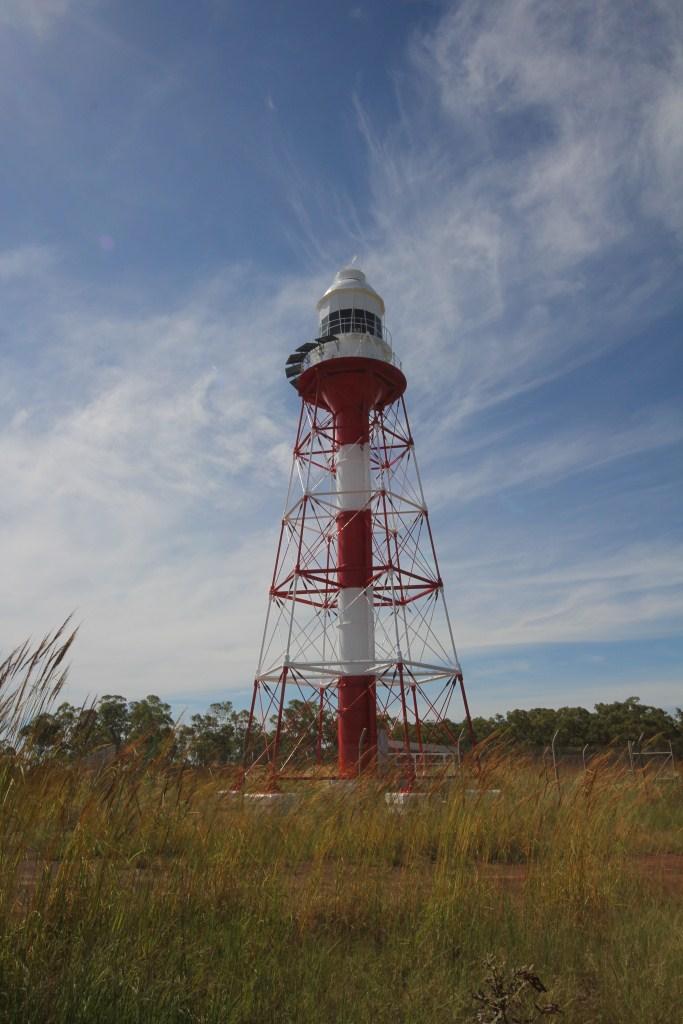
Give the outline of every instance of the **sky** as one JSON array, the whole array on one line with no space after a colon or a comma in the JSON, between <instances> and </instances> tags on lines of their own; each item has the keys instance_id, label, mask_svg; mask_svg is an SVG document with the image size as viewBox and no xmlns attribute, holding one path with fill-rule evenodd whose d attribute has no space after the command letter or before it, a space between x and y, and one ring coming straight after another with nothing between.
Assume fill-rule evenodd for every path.
<instances>
[{"instance_id":1,"label":"sky","mask_svg":"<svg viewBox=\"0 0 683 1024\"><path fill-rule=\"evenodd\" d=\"M282 375L286 355L316 330L315 304L339 267L354 259L386 301L388 325L409 383L406 396L472 714L623 699L632 694L665 708L683 704L682 343L683 311L683 9L677 0L486 1L336 0L2 0L0 24L0 655L73 617L80 627L64 698L77 703L102 693L159 694L180 714L226 698L243 707L253 679L297 419L297 397Z\"/></svg>"}]
</instances>

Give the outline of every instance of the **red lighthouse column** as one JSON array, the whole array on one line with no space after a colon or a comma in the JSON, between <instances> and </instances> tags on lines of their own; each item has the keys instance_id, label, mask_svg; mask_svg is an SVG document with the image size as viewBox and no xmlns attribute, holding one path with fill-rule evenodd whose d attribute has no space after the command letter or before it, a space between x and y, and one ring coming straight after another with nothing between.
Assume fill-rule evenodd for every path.
<instances>
[{"instance_id":1,"label":"red lighthouse column","mask_svg":"<svg viewBox=\"0 0 683 1024\"><path fill-rule=\"evenodd\" d=\"M336 450L337 518L337 560L340 657L344 673L339 680L338 750L340 776L355 775L362 765L372 760L377 743L376 708L374 689L374 675L370 674L371 665L361 663L374 659L374 638L372 598L372 528L370 503L369 456L369 415L368 398L358 386L366 374L338 374L331 387L326 388L326 397L334 415L334 436Z\"/></svg>"},{"instance_id":2,"label":"red lighthouse column","mask_svg":"<svg viewBox=\"0 0 683 1024\"><path fill-rule=\"evenodd\" d=\"M315 400L333 413L334 425L337 555L338 621L340 675L338 682L338 764L340 777L351 777L374 761L377 745L377 721L374 666L375 654L374 640L372 498L369 425L372 412L395 400L405 389L405 377L395 366L375 358L343 357L320 361L303 374L298 384L301 394L317 395Z\"/></svg>"}]
</instances>

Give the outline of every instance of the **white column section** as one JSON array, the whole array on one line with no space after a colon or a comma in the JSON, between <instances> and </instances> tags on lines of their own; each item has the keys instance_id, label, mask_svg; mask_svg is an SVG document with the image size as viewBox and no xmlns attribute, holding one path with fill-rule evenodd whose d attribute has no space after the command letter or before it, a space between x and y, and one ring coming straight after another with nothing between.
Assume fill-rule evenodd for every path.
<instances>
[{"instance_id":1,"label":"white column section","mask_svg":"<svg viewBox=\"0 0 683 1024\"><path fill-rule=\"evenodd\" d=\"M336 480L337 502L339 510L355 510L367 507L370 497L370 482L369 445L356 444L342 445L339 449L336 462Z\"/></svg>"},{"instance_id":2,"label":"white column section","mask_svg":"<svg viewBox=\"0 0 683 1024\"><path fill-rule=\"evenodd\" d=\"M341 663L341 675L373 674L371 670L375 660L374 617L372 587L364 588L351 587L339 590L338 601L339 655ZM341 446L338 452L336 466L336 484L337 504L339 511L351 511L369 508L371 494L369 445L354 444Z\"/></svg>"}]
</instances>

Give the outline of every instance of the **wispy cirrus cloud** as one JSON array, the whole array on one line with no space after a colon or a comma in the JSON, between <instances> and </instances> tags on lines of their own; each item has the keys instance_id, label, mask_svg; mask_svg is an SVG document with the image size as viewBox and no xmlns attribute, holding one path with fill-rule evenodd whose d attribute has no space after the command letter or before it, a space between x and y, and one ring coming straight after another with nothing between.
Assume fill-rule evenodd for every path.
<instances>
[{"instance_id":1,"label":"wispy cirrus cloud","mask_svg":"<svg viewBox=\"0 0 683 1024\"><path fill-rule=\"evenodd\" d=\"M54 251L49 247L32 244L28 244L0 252L0 283L5 284L14 282L35 284L36 280L44 277L53 268L55 257Z\"/></svg>"},{"instance_id":2,"label":"wispy cirrus cloud","mask_svg":"<svg viewBox=\"0 0 683 1024\"><path fill-rule=\"evenodd\" d=\"M251 303L235 306L235 298L256 276L240 269L218 274L177 301L176 311L133 316L122 310L74 306L72 288L57 286L61 273L56 262L40 270L55 277L32 312L32 333L44 336L35 361L5 358L0 411L0 462L3 468L1 557L10 584L0 592L4 645L74 609L83 617L76 694L122 688L131 693L160 687L173 694L199 670L205 685L244 683L245 660L237 652L256 648L261 612L277 516L270 522L264 510L281 507L289 466L279 348L254 344L254 339L279 338L284 349L289 332L301 332L300 290L280 282L273 301L256 313ZM37 263L21 251L0 254L0 265L13 268L6 285L19 290L31 280ZM172 634L185 637L172 667L162 662ZM252 589L244 593L244 577L248 576Z\"/></svg>"},{"instance_id":3,"label":"wispy cirrus cloud","mask_svg":"<svg viewBox=\"0 0 683 1024\"><path fill-rule=\"evenodd\" d=\"M388 320L410 381L408 398L466 670L467 653L518 645L605 643L672 635L681 625L680 543L674 522L648 510L647 485L655 512L673 502L673 464L683 433L679 411L661 379L653 390L628 377L649 371L642 341L623 363L618 354L678 303L680 181L683 177L680 56L683 39L674 4L659 4L649 13L617 3L559 5L528 0L450 5L433 29L419 32L397 66L397 118L378 117L362 96L358 99L359 151L367 168L367 194L357 203L340 181L314 181L291 154L281 161L290 211L298 211L298 248L315 268L272 273L233 258L198 274L182 293L163 298L143 279L125 288L81 278L55 246L20 245L0 251L0 288L6 313L0 392L0 457L3 469L1 559L11 584L0 593L3 647L50 626L75 606L84 623L71 692L221 693L246 686L255 658L297 410L282 375L282 361L315 327L312 307L337 265L354 254L387 301ZM141 102L126 142L153 126L156 104ZM592 389L591 368L599 366L602 390ZM13 5L24 20L40 5ZM278 124L287 117L278 100Z\"/></svg>"},{"instance_id":4,"label":"wispy cirrus cloud","mask_svg":"<svg viewBox=\"0 0 683 1024\"><path fill-rule=\"evenodd\" d=\"M406 339L419 339L420 360L406 349L413 385L432 387L432 360L439 360L443 383L459 380L461 414L511 397L621 342L630 326L675 301L677 253L675 241L683 164L683 119L676 118L683 82L675 4L660 4L653 15L615 3L556 5L530 0L509 3L455 4L433 32L416 38L411 55L420 86L403 87L402 120L385 132L362 108L359 121L371 155L374 213L383 240L369 255L369 267L387 278L391 314Z\"/></svg>"},{"instance_id":5,"label":"wispy cirrus cloud","mask_svg":"<svg viewBox=\"0 0 683 1024\"><path fill-rule=\"evenodd\" d=\"M31 33L39 38L43 38L47 36L55 23L67 15L74 4L74 0L4 0L0 10L0 27L3 26Z\"/></svg>"},{"instance_id":6,"label":"wispy cirrus cloud","mask_svg":"<svg viewBox=\"0 0 683 1024\"><path fill-rule=\"evenodd\" d=\"M614 642L675 635L683 625L683 549L681 544L658 541L623 546L617 551L603 556L593 550L588 557L576 549L571 563L553 564L548 552L518 551L493 561L478 560L449 565L456 580L467 579L467 587L458 621L460 634L467 647L479 649L543 644L604 642L606 638Z\"/></svg>"},{"instance_id":7,"label":"wispy cirrus cloud","mask_svg":"<svg viewBox=\"0 0 683 1024\"><path fill-rule=\"evenodd\" d=\"M652 411L642 410L636 423L628 426L623 425L607 430L597 423L591 430L574 426L570 429L559 430L550 437L511 439L505 435L483 450L483 439L466 460L462 458L463 467L454 473L438 471L441 461L430 460L430 493L435 506L456 496L460 504L516 488L530 489L549 486L578 474L599 470L615 462L683 443L683 417L677 407L662 409L657 407Z\"/></svg>"}]
</instances>

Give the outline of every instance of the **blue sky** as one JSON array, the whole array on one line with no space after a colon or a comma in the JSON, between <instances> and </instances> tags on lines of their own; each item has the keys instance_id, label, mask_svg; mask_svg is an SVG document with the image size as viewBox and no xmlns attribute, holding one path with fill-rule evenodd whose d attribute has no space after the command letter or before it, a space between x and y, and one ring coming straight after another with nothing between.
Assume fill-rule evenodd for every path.
<instances>
[{"instance_id":1,"label":"blue sky","mask_svg":"<svg viewBox=\"0 0 683 1024\"><path fill-rule=\"evenodd\" d=\"M636 5L615 2L471 2L182 0L5 0L0 9L0 467L0 650L48 630L73 610L82 625L66 696L75 702L104 691L137 697L152 691L191 711L224 696L243 702L254 668L296 420L296 398L281 372L287 353L315 329L313 306L337 268L355 256L387 303L387 320L410 383L407 395L472 710L482 714L518 706L585 704L637 694L650 704L682 704L683 607L682 464L683 17L676 1Z\"/></svg>"}]
</instances>

